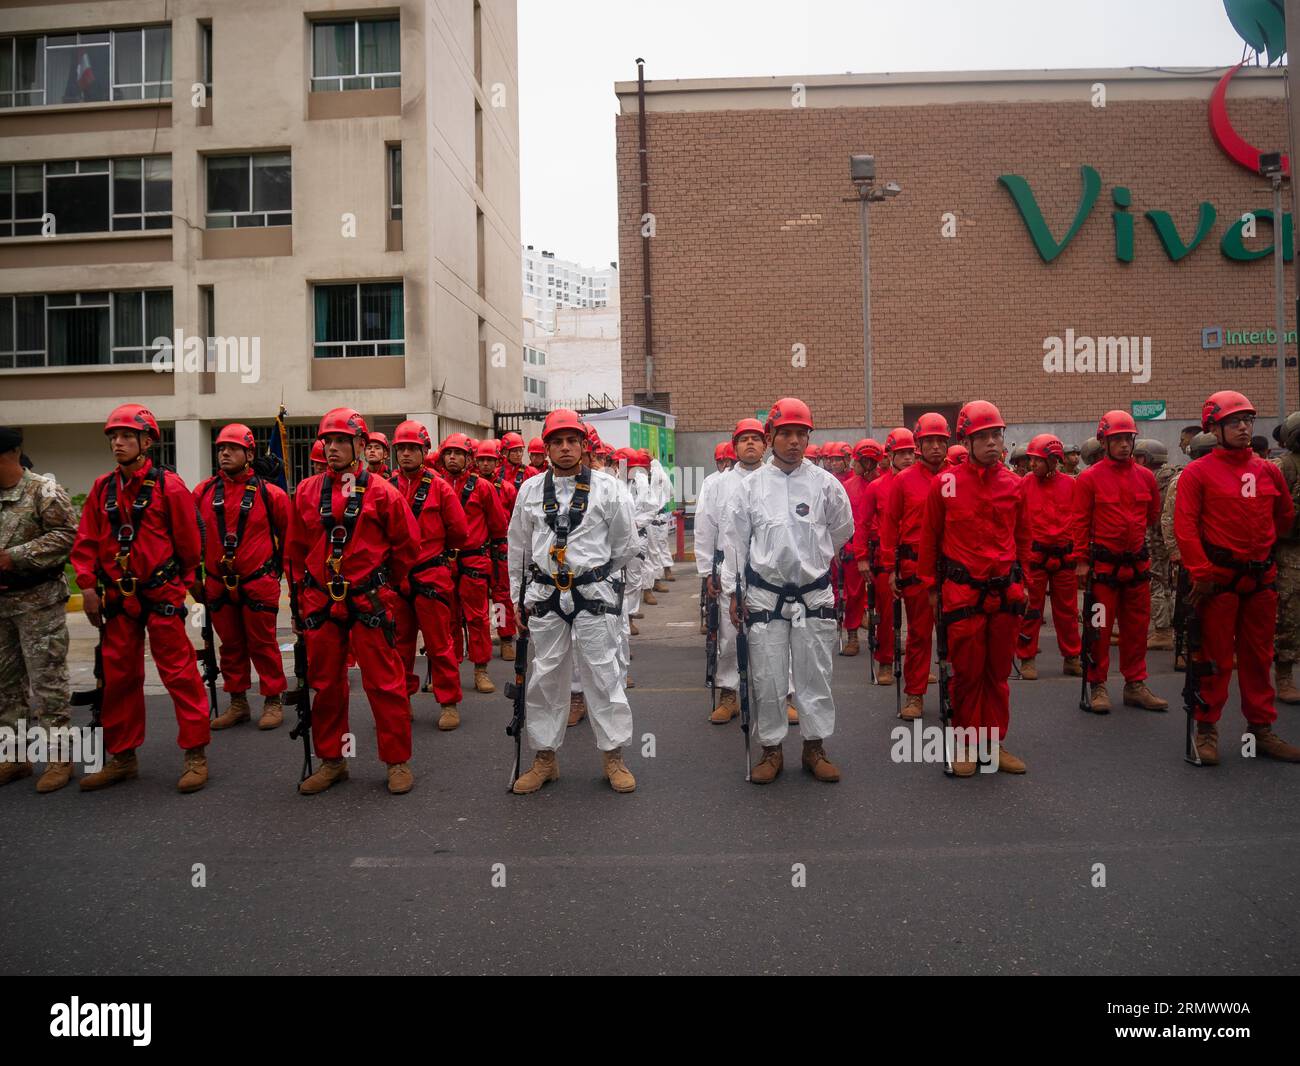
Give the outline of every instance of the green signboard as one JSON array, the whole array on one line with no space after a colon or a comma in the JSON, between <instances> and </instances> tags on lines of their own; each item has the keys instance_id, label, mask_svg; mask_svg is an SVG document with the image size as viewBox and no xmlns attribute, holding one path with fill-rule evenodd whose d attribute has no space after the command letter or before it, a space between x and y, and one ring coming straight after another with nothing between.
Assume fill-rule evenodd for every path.
<instances>
[{"instance_id":1,"label":"green signboard","mask_svg":"<svg viewBox=\"0 0 1300 1066\"><path fill-rule=\"evenodd\" d=\"M1166 401L1160 400L1153 400L1149 401L1131 401L1131 414L1136 421L1157 420L1166 420Z\"/></svg>"}]
</instances>

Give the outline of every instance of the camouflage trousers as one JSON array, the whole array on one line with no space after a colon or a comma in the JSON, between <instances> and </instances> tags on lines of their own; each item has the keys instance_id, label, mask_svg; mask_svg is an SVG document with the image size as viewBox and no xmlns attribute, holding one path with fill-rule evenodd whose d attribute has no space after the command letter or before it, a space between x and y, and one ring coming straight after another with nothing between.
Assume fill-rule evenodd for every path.
<instances>
[{"instance_id":1,"label":"camouflage trousers","mask_svg":"<svg viewBox=\"0 0 1300 1066\"><path fill-rule=\"evenodd\" d=\"M1161 535L1148 534L1148 542L1150 549L1151 573L1151 628L1158 630L1171 628L1173 624L1173 612L1175 591L1169 580L1170 562L1168 551Z\"/></svg>"},{"instance_id":2,"label":"camouflage trousers","mask_svg":"<svg viewBox=\"0 0 1300 1066\"><path fill-rule=\"evenodd\" d=\"M69 639L64 602L0 618L0 726L14 727L21 717L32 721L31 710L35 708L40 725L48 728L69 725L70 685L67 663Z\"/></svg>"},{"instance_id":3,"label":"camouflage trousers","mask_svg":"<svg viewBox=\"0 0 1300 1066\"><path fill-rule=\"evenodd\" d=\"M1279 545L1276 552L1277 570L1278 617L1275 641L1276 657L1279 662L1295 662L1300 660L1300 545Z\"/></svg>"}]
</instances>

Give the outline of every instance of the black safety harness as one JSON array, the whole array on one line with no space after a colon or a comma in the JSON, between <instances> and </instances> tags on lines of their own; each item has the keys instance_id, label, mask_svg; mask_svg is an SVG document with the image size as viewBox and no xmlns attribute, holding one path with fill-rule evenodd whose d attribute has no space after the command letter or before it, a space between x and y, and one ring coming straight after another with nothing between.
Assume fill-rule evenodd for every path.
<instances>
[{"instance_id":1,"label":"black safety harness","mask_svg":"<svg viewBox=\"0 0 1300 1066\"><path fill-rule=\"evenodd\" d=\"M114 561L122 574L117 578L110 578L105 570L97 567L96 576L102 590L114 585L121 598L116 603L106 597L103 606L103 615L106 620L125 613L125 601L138 596L141 592L153 591L164 586L179 574L179 564L174 554L143 580L131 574L130 559L134 541L156 491L163 499L163 520L170 538L170 518L165 499L166 470L155 466L144 479L139 492L131 505L129 519L124 519L119 502L119 471L110 474L105 491L104 505L118 548ZM142 609L137 619L142 624L149 613L169 617L187 614L184 605L151 602L140 595L137 600Z\"/></svg>"},{"instance_id":2,"label":"black safety harness","mask_svg":"<svg viewBox=\"0 0 1300 1066\"><path fill-rule=\"evenodd\" d=\"M531 580L554 589L547 598L528 608L529 617L541 617L553 612L571 626L578 613L622 615L624 583L612 576L612 559L575 577L566 562L567 539L585 518L591 486L591 469L583 464L576 475L574 492L567 513L560 511L555 491L553 473L548 468L543 480L543 519L555 536L548 554L555 567L555 573L548 573L533 563L529 564ZM609 579L616 596L616 602L612 604L583 596L579 589ZM574 609L566 614L561 605L561 595L565 592L571 593Z\"/></svg>"},{"instance_id":3,"label":"black safety harness","mask_svg":"<svg viewBox=\"0 0 1300 1066\"><path fill-rule=\"evenodd\" d=\"M1052 573L1061 569L1065 564L1067 557L1073 553L1073 542L1068 542L1061 544L1047 544L1034 540L1031 544L1031 550L1042 558L1038 560L1030 560L1029 565L1034 569Z\"/></svg>"},{"instance_id":4,"label":"black safety harness","mask_svg":"<svg viewBox=\"0 0 1300 1066\"><path fill-rule=\"evenodd\" d=\"M240 590L241 585L269 574L279 579L282 573L281 549L275 529L274 518L267 490L262 480L255 475L250 476L241 498L235 532L229 532L226 522L225 505L225 478L219 474L209 480L204 492L211 491L213 509L223 554L218 563L219 573L212 575L220 578L223 585L223 591L207 605L212 611L235 602L232 595ZM272 548L272 555L248 575L242 575L236 572L234 564L255 500L260 493L265 511ZM240 604L252 610L273 613L278 611L278 603L262 603L244 599Z\"/></svg>"},{"instance_id":5,"label":"black safety harness","mask_svg":"<svg viewBox=\"0 0 1300 1066\"><path fill-rule=\"evenodd\" d=\"M785 603L799 604L805 618L819 618L835 620L837 616L835 607L831 605L812 609L804 601L803 597L810 592L829 588L831 579L829 570L819 578L802 586L789 582L778 586L761 577L746 560L745 575L747 585L760 588L776 594L778 602L769 610L752 610L747 607L745 620L748 625L763 624L775 621L791 621L782 614Z\"/></svg>"},{"instance_id":6,"label":"black safety harness","mask_svg":"<svg viewBox=\"0 0 1300 1066\"><path fill-rule=\"evenodd\" d=\"M903 542L899 542L896 547L896 582L900 592L910 587L921 583L921 577L915 572L911 577L902 577L900 564L904 561L910 561L919 562L919 558L913 546Z\"/></svg>"},{"instance_id":7,"label":"black safety harness","mask_svg":"<svg viewBox=\"0 0 1300 1066\"><path fill-rule=\"evenodd\" d=\"M1025 614L1025 600L1011 600L1008 594L1012 586L1019 583L1018 566L1013 564L1012 569L1003 575L984 579L976 579L968 569L948 557L943 557L944 580L973 588L980 593L980 598L973 604L942 612L942 619L945 626L975 616L1002 612L1017 615ZM996 602L991 608L987 606L990 597L996 596Z\"/></svg>"},{"instance_id":8,"label":"black safety harness","mask_svg":"<svg viewBox=\"0 0 1300 1066\"><path fill-rule=\"evenodd\" d=\"M452 605L449 598L431 584L419 580L416 574L434 567L450 567L455 553L445 550L432 556L420 560L411 567L409 574L410 595L406 599L413 601L416 595L436 600L450 609ZM417 523L430 494L435 474L426 467L422 467L420 478L412 498L409 502ZM389 479L390 483L400 489L399 473L395 472Z\"/></svg>"},{"instance_id":9,"label":"black safety harness","mask_svg":"<svg viewBox=\"0 0 1300 1066\"><path fill-rule=\"evenodd\" d=\"M1264 580L1274 567L1275 559L1272 550L1264 560L1254 561L1240 560L1228 549L1214 545L1202 539L1202 543L1209 561L1216 566L1233 571L1233 577L1228 584L1215 584L1215 593L1227 592L1240 596L1249 596L1257 592L1275 589L1277 580L1268 581ZM1245 581L1253 582L1252 587L1243 590L1240 585Z\"/></svg>"},{"instance_id":10,"label":"black safety harness","mask_svg":"<svg viewBox=\"0 0 1300 1066\"><path fill-rule=\"evenodd\" d=\"M1114 568L1108 573L1099 573L1093 565L1093 583L1113 587L1127 587L1151 581L1150 568L1138 570L1138 564L1149 561L1149 548L1145 542L1139 550L1130 552L1117 552L1098 544L1093 544L1091 548L1092 563L1106 563ZM1123 570L1131 571L1129 577L1120 576Z\"/></svg>"}]
</instances>

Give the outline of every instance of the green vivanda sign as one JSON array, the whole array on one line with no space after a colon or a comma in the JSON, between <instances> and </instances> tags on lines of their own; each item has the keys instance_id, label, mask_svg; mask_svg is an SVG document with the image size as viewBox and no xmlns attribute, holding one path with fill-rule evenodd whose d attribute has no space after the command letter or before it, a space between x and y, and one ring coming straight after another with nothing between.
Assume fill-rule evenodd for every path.
<instances>
[{"instance_id":1,"label":"green vivanda sign","mask_svg":"<svg viewBox=\"0 0 1300 1066\"><path fill-rule=\"evenodd\" d=\"M1046 222L1031 187L1025 178L1012 174L999 175L998 181L1008 190L1038 252L1045 263L1055 260L1074 238L1092 212L1101 193L1102 181L1097 170L1085 164L1081 166L1082 193L1070 226L1058 242ZM1212 203L1204 201L1199 204L1197 220L1186 238L1171 214L1162 210L1146 210L1143 216L1150 222L1163 249L1170 260L1176 262L1186 257L1202 244L1215 226L1217 211ZM1229 259L1246 262L1273 255L1272 245L1256 249L1246 248L1246 231L1258 220L1273 224L1272 209L1258 209L1236 218L1219 240L1220 252ZM1135 216L1129 212L1133 196L1128 188L1116 185L1111 192L1115 255L1120 262L1132 262L1135 254ZM1283 213L1283 255L1286 263L1293 259L1293 227L1291 213Z\"/></svg>"}]
</instances>

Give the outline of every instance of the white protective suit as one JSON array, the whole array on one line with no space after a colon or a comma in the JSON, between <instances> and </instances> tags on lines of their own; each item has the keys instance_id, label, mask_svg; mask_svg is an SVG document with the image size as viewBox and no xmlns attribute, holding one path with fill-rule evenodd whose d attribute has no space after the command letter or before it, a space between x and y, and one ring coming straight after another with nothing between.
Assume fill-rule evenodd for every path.
<instances>
[{"instance_id":1,"label":"white protective suit","mask_svg":"<svg viewBox=\"0 0 1300 1066\"><path fill-rule=\"evenodd\" d=\"M569 710L571 656L575 657L598 749L607 751L624 746L632 737L632 716L622 682L625 671L620 654L621 613L576 612L570 623L553 610L539 617L531 612L556 589L533 579L530 571L525 598L530 639L526 705L528 736L534 750L558 750L564 740ZM566 561L575 578L608 562L613 572L604 580L577 587L583 598L614 606L617 600L611 579L634 558L638 548L632 509L611 478L592 472L586 513L568 534ZM530 563L554 577L555 567L549 555L556 536L544 519L543 506L546 475L528 479L522 484L508 531L510 588L515 591ZM553 483L560 514L568 514L577 479L555 477ZM566 616L574 611L573 590L560 593L559 606Z\"/></svg>"},{"instance_id":2,"label":"white protective suit","mask_svg":"<svg viewBox=\"0 0 1300 1066\"><path fill-rule=\"evenodd\" d=\"M735 494L743 479L756 472L737 463L731 470L710 474L702 484L696 502L694 545L697 573L702 577L710 576L714 551L726 553L725 532L734 503ZM735 648L736 630L730 619L729 594L724 592L719 603L719 632L715 688L738 690L739 679ZM721 586L725 562L719 561L719 582ZM732 572L736 568L732 559Z\"/></svg>"},{"instance_id":3,"label":"white protective suit","mask_svg":"<svg viewBox=\"0 0 1300 1066\"><path fill-rule=\"evenodd\" d=\"M620 614L620 666L622 682L626 684L630 654L629 618L626 609ZM610 478L621 495L631 507L631 498L625 482L607 467L593 468L593 476L598 475ZM582 693L582 687L577 656L573 656L570 690L571 695ZM626 587L627 573L625 569L619 571L618 576L621 583Z\"/></svg>"},{"instance_id":4,"label":"white protective suit","mask_svg":"<svg viewBox=\"0 0 1300 1066\"><path fill-rule=\"evenodd\" d=\"M723 590L728 599L739 583L749 612L774 610L779 595L752 583L746 576L747 566L768 584L804 586L827 576L833 559L855 532L850 502L840 481L805 459L791 474L785 474L774 464L765 465L737 483L725 532ZM785 705L788 677L792 676L794 701L804 741L825 739L835 731L831 679L836 640L833 588L828 584L803 594L802 604L782 602L779 619L747 624L750 678L756 709L758 739L763 746L779 746L789 729ZM813 617L811 612L824 610L831 617Z\"/></svg>"},{"instance_id":5,"label":"white protective suit","mask_svg":"<svg viewBox=\"0 0 1300 1066\"><path fill-rule=\"evenodd\" d=\"M651 523L650 534L654 580L663 577L663 571L672 566L673 560L670 539L675 528L675 517L672 513L663 511L663 507L673 501L675 495L672 481L657 457L651 457L650 483L659 502L660 510Z\"/></svg>"},{"instance_id":6,"label":"white protective suit","mask_svg":"<svg viewBox=\"0 0 1300 1066\"><path fill-rule=\"evenodd\" d=\"M629 469L628 488L633 502L638 544L638 556L629 566L629 593L635 584L634 605L630 607L629 614L639 611L643 592L652 588L657 571L652 560L652 547L650 539L651 523L663 501L658 501L649 478L648 471L643 467L633 467Z\"/></svg>"}]
</instances>

